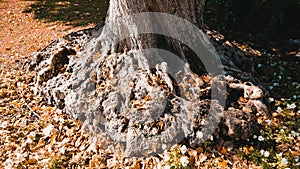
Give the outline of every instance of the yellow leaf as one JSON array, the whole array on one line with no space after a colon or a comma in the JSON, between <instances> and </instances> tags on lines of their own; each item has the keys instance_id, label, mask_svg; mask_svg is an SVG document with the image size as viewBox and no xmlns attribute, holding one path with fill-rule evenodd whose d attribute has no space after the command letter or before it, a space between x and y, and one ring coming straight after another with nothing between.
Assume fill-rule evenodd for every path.
<instances>
[{"instance_id":1,"label":"yellow leaf","mask_svg":"<svg viewBox=\"0 0 300 169\"><path fill-rule=\"evenodd\" d=\"M249 154L249 150L245 147L243 147L243 151L247 156Z\"/></svg>"},{"instance_id":2,"label":"yellow leaf","mask_svg":"<svg viewBox=\"0 0 300 169\"><path fill-rule=\"evenodd\" d=\"M242 45L241 48L243 49L247 49L248 48L247 45Z\"/></svg>"},{"instance_id":3,"label":"yellow leaf","mask_svg":"<svg viewBox=\"0 0 300 169\"><path fill-rule=\"evenodd\" d=\"M133 88L135 84L133 84L135 83L131 81L129 84L130 87Z\"/></svg>"},{"instance_id":4,"label":"yellow leaf","mask_svg":"<svg viewBox=\"0 0 300 169\"><path fill-rule=\"evenodd\" d=\"M190 98L190 94L191 93L187 92L184 94L186 98Z\"/></svg>"},{"instance_id":5,"label":"yellow leaf","mask_svg":"<svg viewBox=\"0 0 300 169\"><path fill-rule=\"evenodd\" d=\"M4 112L6 109L5 107L0 107L0 112Z\"/></svg>"},{"instance_id":6,"label":"yellow leaf","mask_svg":"<svg viewBox=\"0 0 300 169\"><path fill-rule=\"evenodd\" d=\"M250 146L249 149L250 152L254 150L253 146Z\"/></svg>"}]
</instances>

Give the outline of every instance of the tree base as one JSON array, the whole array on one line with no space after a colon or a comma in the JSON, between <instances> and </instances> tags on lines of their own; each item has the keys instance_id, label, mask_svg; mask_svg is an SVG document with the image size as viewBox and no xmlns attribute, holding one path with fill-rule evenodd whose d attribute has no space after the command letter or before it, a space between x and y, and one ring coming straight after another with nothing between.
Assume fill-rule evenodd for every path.
<instances>
[{"instance_id":1,"label":"tree base","mask_svg":"<svg viewBox=\"0 0 300 169\"><path fill-rule=\"evenodd\" d=\"M114 141L125 143L127 155L138 155L143 148L150 150L160 149L163 144L176 144L184 139L192 146L197 146L211 136L217 139L227 138L245 140L249 138L255 133L259 133L259 126L257 122L257 116L267 115L267 108L263 102L264 94L260 88L252 84L246 73L233 66L228 67L227 71L228 75L224 76L228 90L223 90L223 97L228 97L221 117L209 116L209 110L213 109L217 113L221 106L217 100L212 100L211 93L211 86L213 81L218 81L218 77L214 77L207 75L200 75L187 71L177 75L183 79L179 84L169 77L164 77L163 68L163 63L157 65L150 73L138 68L131 67L137 70L134 75L122 74L122 69L118 65L131 62L132 50L121 53L114 53L107 55L99 65L76 67L80 63L86 63L91 62L81 57L80 52L91 37L93 29L71 34L55 41L34 56L28 68L36 71L36 94L44 97L47 104L57 107L83 121L85 127L95 135L102 130ZM120 81L128 83L128 87L115 85ZM220 122L211 126L205 122L215 120ZM230 63L230 56L223 56L228 63ZM82 89L81 96L73 92ZM207 131L212 133L205 135L203 125ZM186 90L189 84L193 92ZM161 144L157 147L157 137ZM195 98L201 99L194 103ZM101 55L95 55L94 59ZM154 145L149 145L150 141ZM124 66L133 66L130 64ZM190 112L199 112L194 114ZM175 121L181 123L173 123Z\"/></svg>"}]
</instances>

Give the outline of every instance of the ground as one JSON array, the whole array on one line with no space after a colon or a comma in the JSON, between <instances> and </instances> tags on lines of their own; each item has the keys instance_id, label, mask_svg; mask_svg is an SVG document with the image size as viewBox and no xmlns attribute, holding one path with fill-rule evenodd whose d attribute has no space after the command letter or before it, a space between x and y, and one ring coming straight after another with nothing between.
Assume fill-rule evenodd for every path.
<instances>
[{"instance_id":1,"label":"ground","mask_svg":"<svg viewBox=\"0 0 300 169\"><path fill-rule=\"evenodd\" d=\"M218 36L212 37L225 44L238 46L244 54L252 57L255 63L253 74L268 92L267 99L270 103L270 117L258 119L259 123L263 125L260 134L244 142L233 140L215 143L212 139L197 149L192 149L183 145L176 145L159 156L137 159L125 158L121 156L116 156L107 150L100 149L102 143L88 142L89 135L80 130L81 123L49 106L41 104L41 98L33 94L33 87L34 72L26 72L21 68L26 58L30 58L33 53L45 47L50 41L63 36L71 32L94 26L92 20L85 10L76 12L82 20L79 24L72 21L67 13L77 8L71 8L63 12L67 18L52 19L51 15L61 10L52 10L53 13L37 15L45 10L54 9L58 6L70 3L74 4L84 2L79 0L68 1L40 1L0 0L0 70L1 76L0 85L0 168L77 168L81 167L88 168L124 168L129 165L133 168L139 168L143 164L146 168L165 167L181 168L195 166L203 168L299 168L300 162L300 125L300 99L299 64L300 60L297 51L291 51L297 54L290 56L285 56L284 52L277 52L269 47L263 48L247 42L241 42L232 38L227 39L218 33ZM69 17L70 22L66 21Z\"/></svg>"}]
</instances>

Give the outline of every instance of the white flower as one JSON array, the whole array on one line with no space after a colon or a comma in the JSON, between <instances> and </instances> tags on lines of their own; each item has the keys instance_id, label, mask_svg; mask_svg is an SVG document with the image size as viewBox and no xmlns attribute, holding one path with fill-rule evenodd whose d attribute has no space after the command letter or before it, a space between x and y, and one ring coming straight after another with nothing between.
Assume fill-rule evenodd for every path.
<instances>
[{"instance_id":1,"label":"white flower","mask_svg":"<svg viewBox=\"0 0 300 169\"><path fill-rule=\"evenodd\" d=\"M37 155L36 154L33 158L37 160L37 162L40 158L41 157Z\"/></svg>"},{"instance_id":2,"label":"white flower","mask_svg":"<svg viewBox=\"0 0 300 169\"><path fill-rule=\"evenodd\" d=\"M207 160L207 156L206 156L203 154L202 153L199 157L199 162L202 163Z\"/></svg>"},{"instance_id":3,"label":"white flower","mask_svg":"<svg viewBox=\"0 0 300 169\"><path fill-rule=\"evenodd\" d=\"M283 111L281 107L277 107L277 108L276 112L281 113Z\"/></svg>"},{"instance_id":4,"label":"white flower","mask_svg":"<svg viewBox=\"0 0 300 169\"><path fill-rule=\"evenodd\" d=\"M293 104L288 104L287 107L287 109L292 109L296 108L296 107L295 103L291 103Z\"/></svg>"},{"instance_id":5,"label":"white flower","mask_svg":"<svg viewBox=\"0 0 300 169\"><path fill-rule=\"evenodd\" d=\"M287 159L286 158L282 158L281 162L283 165L287 165L288 163Z\"/></svg>"},{"instance_id":6,"label":"white flower","mask_svg":"<svg viewBox=\"0 0 300 169\"><path fill-rule=\"evenodd\" d=\"M255 135L253 135L253 139L257 139L257 136Z\"/></svg>"},{"instance_id":7,"label":"white flower","mask_svg":"<svg viewBox=\"0 0 300 169\"><path fill-rule=\"evenodd\" d=\"M269 98L270 103L271 102L274 102L274 98Z\"/></svg>"},{"instance_id":8,"label":"white flower","mask_svg":"<svg viewBox=\"0 0 300 169\"><path fill-rule=\"evenodd\" d=\"M264 141L264 137L260 136L258 138L259 141Z\"/></svg>"},{"instance_id":9,"label":"white flower","mask_svg":"<svg viewBox=\"0 0 300 169\"><path fill-rule=\"evenodd\" d=\"M50 136L52 131L54 128L55 127L51 124L49 125L45 128L43 129L43 133L45 137L49 137Z\"/></svg>"},{"instance_id":10,"label":"white flower","mask_svg":"<svg viewBox=\"0 0 300 169\"><path fill-rule=\"evenodd\" d=\"M164 169L168 169L172 168L168 165L164 166Z\"/></svg>"},{"instance_id":11,"label":"white flower","mask_svg":"<svg viewBox=\"0 0 300 169\"><path fill-rule=\"evenodd\" d=\"M276 154L277 158L282 156L282 152L278 154Z\"/></svg>"},{"instance_id":12,"label":"white flower","mask_svg":"<svg viewBox=\"0 0 300 169\"><path fill-rule=\"evenodd\" d=\"M57 115L56 114L53 118L53 120L57 123L59 120Z\"/></svg>"},{"instance_id":13,"label":"white flower","mask_svg":"<svg viewBox=\"0 0 300 169\"><path fill-rule=\"evenodd\" d=\"M300 114L300 110L296 111Z\"/></svg>"},{"instance_id":14,"label":"white flower","mask_svg":"<svg viewBox=\"0 0 300 169\"><path fill-rule=\"evenodd\" d=\"M291 96L295 99L297 99L297 96L295 95Z\"/></svg>"},{"instance_id":15,"label":"white flower","mask_svg":"<svg viewBox=\"0 0 300 169\"><path fill-rule=\"evenodd\" d=\"M264 155L265 150L264 152L264 150L260 150L261 155Z\"/></svg>"},{"instance_id":16,"label":"white flower","mask_svg":"<svg viewBox=\"0 0 300 169\"><path fill-rule=\"evenodd\" d=\"M33 143L33 140L31 138L27 138L25 142L25 143L29 143L29 144Z\"/></svg>"},{"instance_id":17,"label":"white flower","mask_svg":"<svg viewBox=\"0 0 300 169\"><path fill-rule=\"evenodd\" d=\"M2 164L6 167L3 168L7 169L11 169L13 164L13 160L10 158L9 158Z\"/></svg>"},{"instance_id":18,"label":"white flower","mask_svg":"<svg viewBox=\"0 0 300 169\"><path fill-rule=\"evenodd\" d=\"M269 124L271 123L271 120L265 120L266 123Z\"/></svg>"},{"instance_id":19,"label":"white flower","mask_svg":"<svg viewBox=\"0 0 300 169\"><path fill-rule=\"evenodd\" d=\"M170 157L168 153L165 153L163 159L164 157L164 161L169 161L170 159Z\"/></svg>"},{"instance_id":20,"label":"white flower","mask_svg":"<svg viewBox=\"0 0 300 169\"><path fill-rule=\"evenodd\" d=\"M298 134L294 131L291 131L291 133L295 138L297 135Z\"/></svg>"},{"instance_id":21,"label":"white flower","mask_svg":"<svg viewBox=\"0 0 300 169\"><path fill-rule=\"evenodd\" d=\"M201 131L197 131L196 136L198 139L202 139L203 137L203 133Z\"/></svg>"},{"instance_id":22,"label":"white flower","mask_svg":"<svg viewBox=\"0 0 300 169\"><path fill-rule=\"evenodd\" d=\"M184 144L180 149L181 153L184 154L187 152L187 148Z\"/></svg>"},{"instance_id":23,"label":"white flower","mask_svg":"<svg viewBox=\"0 0 300 169\"><path fill-rule=\"evenodd\" d=\"M36 133L33 131L29 133L30 138L35 138L36 137Z\"/></svg>"},{"instance_id":24,"label":"white flower","mask_svg":"<svg viewBox=\"0 0 300 169\"><path fill-rule=\"evenodd\" d=\"M210 140L213 141L214 139L213 135L212 137L211 135Z\"/></svg>"},{"instance_id":25,"label":"white flower","mask_svg":"<svg viewBox=\"0 0 300 169\"><path fill-rule=\"evenodd\" d=\"M265 157L269 157L269 155L270 155L268 151L265 151L264 154Z\"/></svg>"},{"instance_id":26,"label":"white flower","mask_svg":"<svg viewBox=\"0 0 300 169\"><path fill-rule=\"evenodd\" d=\"M187 156L184 156L180 158L180 161L183 167L185 167L189 164L189 160Z\"/></svg>"},{"instance_id":27,"label":"white flower","mask_svg":"<svg viewBox=\"0 0 300 169\"><path fill-rule=\"evenodd\" d=\"M60 148L59 151L63 154L65 154L65 147L64 146Z\"/></svg>"}]
</instances>

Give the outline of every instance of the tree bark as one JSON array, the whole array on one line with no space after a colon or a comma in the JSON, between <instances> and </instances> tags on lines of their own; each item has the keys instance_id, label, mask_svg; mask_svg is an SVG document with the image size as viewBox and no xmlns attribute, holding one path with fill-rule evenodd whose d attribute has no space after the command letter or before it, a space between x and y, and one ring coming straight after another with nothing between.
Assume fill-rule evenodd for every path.
<instances>
[{"instance_id":1,"label":"tree bark","mask_svg":"<svg viewBox=\"0 0 300 169\"><path fill-rule=\"evenodd\" d=\"M111 0L107 18L103 29L99 29L92 39L87 43L83 51L74 56L69 56L68 52L60 52L50 57L39 56L41 61L37 63L36 71L38 71L36 86L36 91L48 96L50 102L55 105L59 102L64 111L83 121L83 126L96 134L100 129L114 141L124 143L125 151L128 155L140 155L161 152L164 145L170 146L185 140L192 146L198 145L212 136L225 135L234 138L246 139L257 131L255 120L255 113L265 113L264 105L261 101L263 94L261 89L249 83L244 83L235 78L221 74L205 74L207 68L208 73L214 68L202 66L218 59L218 55L207 39L205 35L187 24L179 24L175 26L176 33L189 35L185 43L198 46L203 55L208 55L204 60L200 59L190 47L177 39L160 35L146 34L138 34L139 29L155 30L158 26L163 30L172 30L168 25L175 25L170 21L158 22L154 25L149 24L147 18L137 21L132 18L125 18L131 15L146 12L157 12L171 14L188 21L193 24L201 27L205 0ZM222 61L230 68L234 68L230 57L221 56ZM193 35L202 37L200 43L193 40ZM162 50L146 53L153 48ZM222 98L227 98L226 105L222 103ZM72 51L64 47L61 51ZM244 98L243 102L239 101L240 97ZM171 55L171 59L163 58ZM115 39L116 36L124 38ZM57 75L50 74L55 71ZM67 69L60 69L67 66ZM64 66L55 66L59 64ZM155 18L159 21L159 17Z\"/></svg>"},{"instance_id":2,"label":"tree bark","mask_svg":"<svg viewBox=\"0 0 300 169\"><path fill-rule=\"evenodd\" d=\"M106 20L104 25L114 24L115 21L121 18L125 18L127 16L139 13L148 12L156 12L170 14L174 15L181 18L185 19L191 23L199 27L203 27L203 19L202 15L204 10L205 0L164 0L160 1L156 0L111 0ZM188 59L185 61L189 62L191 69L198 74L202 74L206 71L202 63L199 59L187 46L176 39L159 35L148 34L144 34L129 37L125 39L111 47L108 49L114 52L123 52L124 50L137 49L158 48L162 49L167 50L183 58ZM126 27L110 27L113 29L117 29L112 32L117 32L123 34L129 32L134 27L139 27L134 24L143 24L143 23L133 21L132 23L124 26ZM159 25L149 25L149 23L145 23L148 27L159 26L163 29L169 29L165 27L166 22ZM181 29L183 32L186 28L182 25L177 25L177 29ZM109 45L103 44L99 46L102 48ZM158 20L161 18L157 18Z\"/></svg>"},{"instance_id":3,"label":"tree bark","mask_svg":"<svg viewBox=\"0 0 300 169\"><path fill-rule=\"evenodd\" d=\"M92 126L94 132L103 125L102 129L115 141L126 143L126 153L130 155L141 155L148 151L155 153L162 150L163 145L171 145L179 142L187 137L191 137L190 143L195 145L211 136L216 125L212 124L206 124L204 116L199 115L200 111L210 112L205 108L212 108L214 116L207 115L207 121L218 122L222 107L217 99L209 100L211 91L204 85L212 84L213 78L206 82L192 71L205 72L205 67L201 64L201 60L184 44L176 39L159 35L147 34L139 34L139 29L148 29L150 33L155 27L159 27L163 30L171 30L170 25L174 26L171 20L161 20L155 14L154 18L160 22L148 23L146 18L136 20L127 16L145 12L157 12L171 14L184 19L194 25L200 26L205 1L189 0L165 0L161 1L151 0L111 0L105 25L100 35L92 40L86 51L87 60L78 62L79 67L75 68L71 80L76 87L66 98L66 111L77 114L85 121L85 125ZM193 27L185 28L189 25L178 24L179 34L188 30L184 35L188 36L188 40L192 40L192 36L200 36L205 39L205 35L198 32ZM195 128L201 129L198 122L210 129L203 131L204 137L195 139L197 131L193 130L193 126L199 126ZM169 54L164 51L168 51L180 57L175 64L169 62L176 60L176 56L170 59L164 57ZM203 48L204 54L217 57L214 50L209 48ZM158 51L149 54L145 51L152 48L164 50ZM117 35L121 41L115 40L115 36L108 36L108 34ZM92 90L96 87L96 92L88 92ZM92 99L97 94L96 102ZM221 86L219 90L226 90ZM206 43L205 40L198 43ZM214 58L207 58L208 61ZM124 34L131 35L126 37Z\"/></svg>"}]
</instances>

